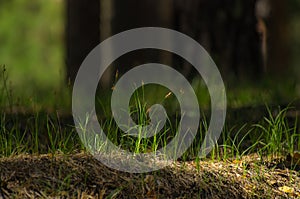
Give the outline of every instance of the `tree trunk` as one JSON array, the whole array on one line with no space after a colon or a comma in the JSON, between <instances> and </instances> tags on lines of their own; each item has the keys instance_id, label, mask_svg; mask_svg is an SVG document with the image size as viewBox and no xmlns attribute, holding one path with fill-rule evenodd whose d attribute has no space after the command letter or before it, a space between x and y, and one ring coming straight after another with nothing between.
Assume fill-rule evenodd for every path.
<instances>
[{"instance_id":1,"label":"tree trunk","mask_svg":"<svg viewBox=\"0 0 300 199\"><path fill-rule=\"evenodd\" d=\"M101 42L110 37L111 35L112 37L112 22L114 15L114 0L100 0L100 38ZM113 78L113 71L112 67L108 67L106 71L102 76L100 81L100 85L104 88L110 88L112 81L114 81ZM109 51L111 57L113 55L113 51Z\"/></svg>"},{"instance_id":2,"label":"tree trunk","mask_svg":"<svg viewBox=\"0 0 300 199\"><path fill-rule=\"evenodd\" d=\"M82 0L67 0L67 24L66 39L67 51L66 55L67 69L67 81L72 84L75 79L80 66L85 58L92 49L99 43L100 39L100 30L99 26L100 22L100 0L90 0L86 1Z\"/></svg>"},{"instance_id":3,"label":"tree trunk","mask_svg":"<svg viewBox=\"0 0 300 199\"><path fill-rule=\"evenodd\" d=\"M268 49L269 53L268 58L268 68L270 73L278 76L282 77L283 74L287 74L289 71L289 63L288 40L288 36L287 5L287 1L277 0L271 0L271 13L269 21L269 25L268 44L269 48Z\"/></svg>"},{"instance_id":4,"label":"tree trunk","mask_svg":"<svg viewBox=\"0 0 300 199\"><path fill-rule=\"evenodd\" d=\"M124 1L115 1L115 16L113 26L113 33L115 34L127 30L135 28L146 27L159 27L172 28L172 19L173 15L172 10L172 0L142 0L144 1L136 0L128 0ZM146 50L144 49L129 53L121 57L115 64L116 67L120 74L123 74L131 68L138 65L146 63L153 62L168 64L171 64L172 56L171 54L157 50Z\"/></svg>"}]
</instances>

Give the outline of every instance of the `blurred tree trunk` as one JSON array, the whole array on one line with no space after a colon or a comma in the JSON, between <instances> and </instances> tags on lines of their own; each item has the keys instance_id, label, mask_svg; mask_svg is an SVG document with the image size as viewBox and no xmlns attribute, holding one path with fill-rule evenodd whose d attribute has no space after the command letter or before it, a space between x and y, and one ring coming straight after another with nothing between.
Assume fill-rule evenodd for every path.
<instances>
[{"instance_id":1,"label":"blurred tree trunk","mask_svg":"<svg viewBox=\"0 0 300 199\"><path fill-rule=\"evenodd\" d=\"M112 37L112 22L114 15L114 0L99 0L100 2L100 38L101 42L110 37L111 35ZM111 67L110 67L108 68L107 68L106 72L102 77L100 81L100 83L104 88L108 88L112 85L110 85L113 80L113 71ZM113 51L108 52L110 55L111 56L113 55Z\"/></svg>"},{"instance_id":2,"label":"blurred tree trunk","mask_svg":"<svg viewBox=\"0 0 300 199\"><path fill-rule=\"evenodd\" d=\"M263 75L264 71L264 65L263 56L261 48L262 48L260 36L257 30L257 25L258 21L255 14L256 0L248 0L241 3L236 2L236 9L240 10L238 15L232 16L234 23L235 33L231 36L234 42L232 46L232 68L235 75L238 76L238 79L243 79L256 80ZM226 11L230 14L230 9ZM223 33L226 35L226 32Z\"/></svg>"},{"instance_id":3,"label":"blurred tree trunk","mask_svg":"<svg viewBox=\"0 0 300 199\"><path fill-rule=\"evenodd\" d=\"M269 54L268 55L268 71L272 74L279 76L281 76L291 71L287 70L290 68L288 46L288 30L287 9L287 5L288 1L278 0L271 0L271 10L269 22L268 47Z\"/></svg>"},{"instance_id":4,"label":"blurred tree trunk","mask_svg":"<svg viewBox=\"0 0 300 199\"><path fill-rule=\"evenodd\" d=\"M157 1L161 4L160 5L158 8L158 15L160 19L160 21L158 25L161 27L172 29L173 29L174 23L174 0L165 0L161 1ZM172 66L173 62L173 55L170 53L160 53L160 63ZM167 37L166 40L168 39Z\"/></svg>"},{"instance_id":5,"label":"blurred tree trunk","mask_svg":"<svg viewBox=\"0 0 300 199\"><path fill-rule=\"evenodd\" d=\"M240 79L256 79L258 75L263 74L263 68L262 55L260 49L260 42L259 35L256 29L257 20L255 14L255 6L256 0L249 0L245 1L235 0L222 1L214 0L208 0L196 1L198 0L184 1L176 0L176 21L175 29L190 36L199 42L210 54L218 66L224 78L229 79L233 77ZM189 72L194 69L187 69L185 70L191 74L196 74L193 72ZM192 66L187 66L184 68L191 67Z\"/></svg>"},{"instance_id":6,"label":"blurred tree trunk","mask_svg":"<svg viewBox=\"0 0 300 199\"><path fill-rule=\"evenodd\" d=\"M99 26L100 22L100 4L99 0L90 0L86 1L82 0L67 0L67 10L66 41L67 51L66 55L67 67L67 82L73 83L76 77L79 68L82 62L91 50L99 43L100 39L100 30Z\"/></svg>"},{"instance_id":7,"label":"blurred tree trunk","mask_svg":"<svg viewBox=\"0 0 300 199\"><path fill-rule=\"evenodd\" d=\"M173 17L172 0L142 0L144 1L136 0L127 0L125 1L115 1L115 16L113 22L113 34L119 33L123 31L135 28L146 27L159 27L172 28L173 22ZM139 50L134 52L126 54L118 60L115 64L115 66L120 74L124 74L128 70L133 67L138 65L151 62L155 62L167 64L171 65L172 55L166 52L162 52L157 50Z\"/></svg>"},{"instance_id":8,"label":"blurred tree trunk","mask_svg":"<svg viewBox=\"0 0 300 199\"><path fill-rule=\"evenodd\" d=\"M67 78L73 82L80 65L86 56L100 41L105 39L114 34L134 28L150 26L171 28L187 34L204 46L217 64L225 79L232 76L242 78L255 79L262 74L264 70L260 39L256 28L257 24L257 19L255 15L255 5L258 0L250 0L246 1L234 0L223 1L213 0L204 0L200 1L194 0L187 1L173 0L146 0L142 1L136 0L119 1L107 0L91 0L87 1L79 0L67 0ZM154 62L163 63L174 67L184 75L191 79L197 74L193 67L180 58L176 58L170 53L157 50L139 50L122 56L111 65L101 78L104 87L110 87L114 82L113 74L118 70L121 75L133 67L143 63ZM283 44L285 33L280 32L281 28L285 26L284 21L280 16L283 11L279 9L284 3L279 0L274 0L274 20L283 23L283 25L273 27L274 31L270 35L270 54L276 57L273 64L271 59L269 65L283 66L284 62L280 58L278 51ZM272 41L279 38L279 43Z\"/></svg>"}]
</instances>

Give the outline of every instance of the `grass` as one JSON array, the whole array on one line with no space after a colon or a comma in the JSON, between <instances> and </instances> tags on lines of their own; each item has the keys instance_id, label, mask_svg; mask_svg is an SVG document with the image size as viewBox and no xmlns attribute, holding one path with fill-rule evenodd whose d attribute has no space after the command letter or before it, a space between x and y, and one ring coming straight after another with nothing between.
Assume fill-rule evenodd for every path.
<instances>
[{"instance_id":1,"label":"grass","mask_svg":"<svg viewBox=\"0 0 300 199\"><path fill-rule=\"evenodd\" d=\"M201 146L202 140L209 124L203 115L196 140L180 159L178 163L174 162L173 166L166 168L160 173L155 172L148 175L156 175L158 179L162 180L163 175L175 166L179 173L184 173L183 181L189 174L189 169L193 168L204 184L197 185L197 192L199 196L215 194L221 198L227 196L222 189L226 188L227 193L234 194L240 185L245 190L241 193L243 197L257 197L257 195L273 197L274 195L299 196L299 186L291 182L299 180L299 175L293 171L298 169L298 162L288 162L286 157L300 148L300 138L297 127L297 119L291 123L286 114L293 109L289 107L274 111L267 108L268 115L261 121L254 124L244 124L234 127L225 126L218 143L205 160L197 158L198 152ZM83 194L96 196L98 194L112 198L124 197L128 190L135 191L124 184L120 184L112 190L103 185L104 190L91 192L89 188L91 179L88 179L88 185L79 184L81 192L77 192L72 196L70 190L75 189L74 184L79 174L71 171L65 171L66 163L61 159L59 164L56 159L66 157L67 161L72 161L79 153L83 153L82 158L89 157L73 126L66 125L59 114L42 113L38 112L29 117L20 115L12 117L4 112L1 114L0 147L0 157L3 165L11 161L20 161L32 158L38 160L43 157L52 163L56 165L53 172L58 172L52 180L44 177L46 171L42 171L39 177L40 182L27 182L25 178L21 184L28 194L41 197L45 196L66 194L70 197L78 197ZM137 154L155 151L159 148L164 146L176 135L178 120L169 118L167 124L162 131L150 138L145 139L140 136L134 137L123 133L117 126L112 118L101 121L101 125L111 141L123 149L128 150ZM277 188L285 186L290 187L294 192L290 194L271 188L263 187L261 183L270 178L275 179L271 174L278 170L280 164L284 165L281 169L290 168L289 178L282 182L278 182ZM131 104L131 116L140 124L149 124L149 117L147 113L147 104L142 103L143 99L140 99L136 94ZM212 167L216 164L227 169L204 170L203 165ZM149 190L139 194L160 194L156 191L144 185L140 185ZM26 193L20 187L12 192L17 195ZM27 183L40 188L44 192L35 192ZM241 176L228 181L231 175ZM178 174L174 173L169 178L176 179ZM133 180L145 180L142 175ZM229 165L234 166L235 170L230 169ZM92 175L88 171L86 175ZM248 182L247 177L251 177ZM171 191L171 195L176 193ZM75 166L71 168L76 170ZM120 172L118 175L123 176Z\"/></svg>"},{"instance_id":2,"label":"grass","mask_svg":"<svg viewBox=\"0 0 300 199\"><path fill-rule=\"evenodd\" d=\"M261 150L267 154L273 154L278 155L276 154L284 152L288 152L292 153L293 152L295 148L299 149L300 140L299 139L299 135L297 132L297 117L293 128L289 127L289 125L286 116L285 116L289 108L286 108L282 110L275 116L273 116L271 111L268 108L269 117L264 119L265 123L267 124L266 127L263 126L259 124L255 125L256 126L262 131L264 135L266 135L264 140L260 141L260 144L263 146Z\"/></svg>"},{"instance_id":3,"label":"grass","mask_svg":"<svg viewBox=\"0 0 300 199\"><path fill-rule=\"evenodd\" d=\"M252 123L227 122L218 142L206 159L199 159L198 154L202 142L209 125L207 114L203 110L197 137L187 151L176 161L162 170L145 174L128 174L109 169L92 158L87 152L86 148L79 137L72 123L72 118L58 112L49 111L44 112L39 109L25 113L13 111L15 104L12 90L7 82L8 78L4 67L2 72L1 99L2 107L9 107L0 114L0 174L0 197L52 197L59 196L83 198L92 197L104 198L145 197L154 198L177 197L182 196L186 197L243 198L249 198L300 197L299 174L300 160L293 158L296 151L300 149L300 137L297 116L291 119L289 115L297 111L290 105L282 109L278 108L272 109L266 106L267 115L259 121ZM157 92L157 98L147 101L146 87L142 87L135 92L130 102L130 115L137 124L142 125L149 124L149 107L156 103L172 106L171 110L167 110L169 116L163 129L151 138L143 138L140 130L137 137L128 135L119 129L102 99L96 99L100 108L98 118L102 128L111 142L123 149L137 154L155 151L169 143L177 133L179 117L178 110L178 103L174 97L167 89ZM82 125L83 130L89 118ZM106 146L100 145L99 150ZM35 166L30 168L30 164Z\"/></svg>"},{"instance_id":4,"label":"grass","mask_svg":"<svg viewBox=\"0 0 300 199\"><path fill-rule=\"evenodd\" d=\"M197 138L179 160L168 167L158 171L145 174L128 174L109 169L92 158L87 152L72 124L72 118L63 114L70 109L70 87L60 85L63 81L62 44L63 33L62 14L62 1L50 1L46 2L19 0L0 2L0 41L1 39L0 60L7 65L2 67L0 75L0 108L2 109L0 117L0 198L49 198L53 197L86 198L172 198L180 197L191 198L300 198L299 158L293 158L300 147L300 137L297 116L292 121L288 115L296 110L290 107L279 109L266 106L267 114L262 120L246 123L240 123L234 119L226 124L218 143L206 159L200 159L197 155L209 123L205 117L207 113L203 111ZM131 115L138 124L149 124L148 106L155 103L162 103L170 116L161 132L148 139L130 136L122 132L111 117L110 106L110 97L96 99L99 104L99 120L109 139L121 148L138 154L157 150L167 144L176 134L179 116L178 112L179 104L167 88L145 87L137 90L131 102ZM264 103L271 105L295 100L295 92L298 86L293 77L278 81L265 80L247 84L226 84L229 107L255 106ZM201 108L209 109L210 100L206 87L202 80L197 79L191 82L195 89ZM241 110L239 117L244 117ZM36 88L31 85L41 85Z\"/></svg>"}]
</instances>

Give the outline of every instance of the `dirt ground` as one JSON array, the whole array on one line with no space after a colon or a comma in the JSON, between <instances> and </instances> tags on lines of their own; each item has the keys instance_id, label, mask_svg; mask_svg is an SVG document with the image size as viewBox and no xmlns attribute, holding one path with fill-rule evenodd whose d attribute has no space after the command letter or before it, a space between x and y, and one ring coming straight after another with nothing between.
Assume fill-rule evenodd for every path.
<instances>
[{"instance_id":1,"label":"dirt ground","mask_svg":"<svg viewBox=\"0 0 300 199\"><path fill-rule=\"evenodd\" d=\"M254 155L245 157L241 160L211 161L200 161L197 165L194 161L186 162L176 162L165 168L151 173L137 174L127 173L113 170L103 165L90 155L83 153L77 153L79 154L67 155L58 154L54 155L22 155L5 158L0 158L0 198L154 198L247 198L300 198L300 173L297 165L290 169L286 167L291 167L290 163L284 158L270 158L263 160Z\"/></svg>"}]
</instances>

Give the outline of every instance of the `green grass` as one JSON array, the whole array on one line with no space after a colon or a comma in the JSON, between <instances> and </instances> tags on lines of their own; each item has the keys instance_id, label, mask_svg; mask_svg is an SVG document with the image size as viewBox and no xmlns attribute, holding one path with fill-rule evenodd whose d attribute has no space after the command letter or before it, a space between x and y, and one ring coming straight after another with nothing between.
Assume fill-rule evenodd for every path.
<instances>
[{"instance_id":1,"label":"green grass","mask_svg":"<svg viewBox=\"0 0 300 199\"><path fill-rule=\"evenodd\" d=\"M0 97L1 107L8 107L9 112L5 111L1 113L0 150L0 156L8 156L16 154L29 153L55 153L58 151L65 153L70 153L85 149L75 130L71 123L64 124L58 111L49 111L43 112L41 108L37 108L38 104L33 102L31 111L28 116L13 115L12 113L16 103L13 90L8 83L9 78L5 66L2 66L1 75L2 82L0 85L1 93ZM100 123L109 140L114 144L126 150L136 153L145 153L151 151L156 151L167 144L173 139L177 132L180 119L180 107L176 99L167 88L151 85L146 85L137 89L131 98L129 105L130 107L130 115L136 123L140 133L137 137L131 136L121 131L117 126L113 118L107 102L110 98L96 98ZM251 153L257 153L261 155L274 155L290 153L300 149L299 133L297 119L291 124L285 114L293 108L289 107L280 110L274 115L274 111L266 107L268 114L261 122L252 124L235 124L231 127L227 122L226 124L218 142L219 142L208 156L212 159L217 159L238 158ZM157 103L161 104L166 108L168 117L166 124L162 130L150 138L142 138L140 128L150 122L148 111L151 105ZM209 124L203 111L198 132L195 140L190 147L183 155L181 159L185 160L196 159ZM84 129L87 123L90 118L86 117L80 128ZM201 96L205 96L205 91L200 92L200 85L196 90ZM100 145L101 147L105 147L105 143ZM54 105L53 110L58 110ZM62 105L67 102L66 98ZM66 96L70 94L61 93ZM80 139L86 139L84 136ZM52 101L56 102L49 97Z\"/></svg>"},{"instance_id":2,"label":"green grass","mask_svg":"<svg viewBox=\"0 0 300 199\"><path fill-rule=\"evenodd\" d=\"M66 112L70 114L71 106L71 87L64 85L63 40L63 28L64 6L63 1L13 0L0 2L0 63L1 67L0 80L0 158L22 156L29 154L32 158L44 154L50 154L53 161L57 154L77 154L87 150L82 142L77 133L72 123L61 114ZM287 108L272 110L266 106L268 114L261 121L253 123L232 124L226 123L217 145L213 149L206 160L210 161L225 162L233 159L239 162L248 155L258 155L261 160L271 156L286 156L300 149L300 137L298 119L291 123L286 113L293 110L292 105ZM121 148L132 152L136 154L156 151L170 142L178 130L179 114L179 105L174 95L170 94L170 90L158 86L146 85L135 92L131 99L130 106L130 114L137 124L144 125L149 123L148 109L152 104L159 103L165 107L169 116L167 123L162 130L149 139L142 138L141 133L136 137L130 136L120 130L111 116L110 103L110 92L96 96L100 123L107 136L113 143ZM292 77L277 79L267 78L254 82L226 82L228 102L228 107L233 108L249 106L283 104L299 99L299 83ZM203 139L208 128L209 122L205 114L210 106L210 98L204 82L200 79L196 79L190 82L196 92L202 113L197 137L190 147L179 160L184 163L180 167L180 171L184 171L187 167L189 160L195 161L198 172L203 169L198 155ZM83 180L79 180L78 184L83 183L85 188L89 186L90 170L84 172L65 171L65 160L58 163L58 169L51 168L51 172L56 172L60 183L48 181L48 174L39 182L49 193L61 195L65 190L70 191L77 179L84 175ZM203 182L214 181L210 184L217 190L221 190L224 184L231 176L222 176L216 170L212 171L218 175L215 182L215 174L204 173ZM255 163L255 170L251 179L258 186L265 181L260 165ZM112 198L117 197L129 187L130 183L127 182L105 195ZM242 162L240 175L246 177L249 170L249 164ZM298 65L298 55L295 50L294 65ZM2 177L0 171L0 197L1 199ZM230 169L238 166L230 167L223 166L228 174ZM138 181L143 181L143 186L148 186L142 176ZM294 179L290 176L289 183L293 184ZM106 145L99 144L99 151ZM159 170L156 177L163 177ZM40 192L45 198L48 194ZM85 129L85 122L81 127ZM50 165L56 165L54 161ZM209 171L212 165L208 165ZM259 193L254 191L254 195Z\"/></svg>"},{"instance_id":3,"label":"green grass","mask_svg":"<svg viewBox=\"0 0 300 199\"><path fill-rule=\"evenodd\" d=\"M268 115L260 123L239 125L231 127L225 126L218 143L209 155L209 159L224 160L230 158L240 158L245 155L253 153L257 153L261 155L275 155L291 153L295 150L299 150L300 146L300 136L297 127L297 119L291 125L285 114L293 108L289 107L280 110L276 114L267 107ZM75 151L79 151L85 148L82 144L75 130L74 126L67 126L60 121L59 115L54 113L53 114L36 112L28 118L19 116L12 116L4 112L1 114L0 147L0 156L8 156L25 153L55 153L58 151L64 153L71 153ZM172 119L168 118L167 123L161 132L157 132L152 138L142 138L140 133L136 138L120 131L112 117L106 117L100 121L101 126L109 139L114 144L135 153L144 153L157 150L169 143L176 134L178 129L179 116ZM148 109L151 104L144 103L144 89L140 92L136 92L132 98L130 108L132 117L138 125L144 125L149 123ZM181 158L182 160L196 159L209 124L203 113L198 132L195 140L190 147ZM87 117L85 122L81 127L83 130L89 119ZM83 137L80 139L87 139Z\"/></svg>"},{"instance_id":4,"label":"green grass","mask_svg":"<svg viewBox=\"0 0 300 199\"><path fill-rule=\"evenodd\" d=\"M276 155L276 154L284 152L288 152L292 153L295 149L299 149L300 145L300 141L299 139L300 134L298 133L297 124L297 117L294 124L291 128L286 117L286 112L290 109L289 107L282 110L276 115L272 115L272 111L268 109L269 116L264 119L265 125L264 126L259 124L255 125L265 136L264 140L260 141L260 144L263 146L261 150L267 154L272 154Z\"/></svg>"},{"instance_id":5,"label":"green grass","mask_svg":"<svg viewBox=\"0 0 300 199\"><path fill-rule=\"evenodd\" d=\"M277 194L271 186L261 185L267 180L263 176L273 172L276 167L268 166L269 162L264 161L270 157L284 157L300 149L300 137L297 118L292 124L287 114L293 110L292 105L286 108L273 110L266 106L268 114L261 121L253 123L242 123L226 124L220 137L218 143L204 161L197 156L209 124L205 111L202 111L199 129L196 138L190 147L179 159L180 164L176 169L170 168L155 173L157 179L161 181L166 180L171 182L175 180L179 181L176 172L182 174L183 178L194 179L195 174L200 175L199 180L195 180L194 184L198 182L202 183L197 193L199 195L212 188L219 193L234 192L241 183L248 190L238 195L246 195L250 198L260 196L260 194L267 195L271 198ZM80 156L79 163L67 165L68 161L77 162L76 154L86 154L87 148L82 144L82 140L89 139L83 135L80 139L74 127L68 118L55 111L45 111L33 102L31 111L27 114L14 114L10 111L2 111L0 117L0 160L7 161L14 160L23 161L22 156L34 161L44 171L27 178L22 188L27 188L31 192L21 191L20 193L43 195L40 197L70 195L82 194L73 190L80 188L81 192L85 193L91 186L92 179L99 177L104 180L102 188L109 190L105 195L112 198L130 194L136 195L138 190L132 190L131 181L123 183L116 183L111 175L100 177L107 171L101 167L100 174L91 169L91 164L100 167L85 156ZM149 108L152 104L160 103L166 107L169 117L163 129L151 138L142 138L140 133L137 137L128 135L119 129L111 115L110 107L101 98L96 98L96 103L98 107L99 122L110 141L121 148L132 152L136 154L154 152L168 144L176 134L180 117L178 102L168 89L164 88L160 90L146 86L136 90L130 101L130 115L138 125L144 125L149 123ZM3 67L2 73L3 81L0 85L2 107L6 107L10 110L16 107L14 93L7 81L8 77ZM290 169L289 180L283 183L292 187L294 180L298 180L297 175L293 171L297 166L297 162L286 166ZM254 165L244 160L248 156L259 157ZM105 143L98 143L90 139L91 143L96 143L99 151L105 149ZM136 184L144 180L145 176L135 176ZM0 185L10 183L12 180L3 180L0 175ZM85 130L89 117L82 122L81 128ZM32 193L32 186L38 187L39 193ZM194 164L196 169L190 174L190 164ZM108 187L106 180L117 185L112 187ZM25 169L20 164L12 170ZM143 186L148 187L152 186L143 182ZM232 178L232 175L242 177ZM175 176L168 174L172 171ZM116 175L121 177L125 173ZM151 95L154 91L157 95ZM265 166L263 171L261 164ZM262 189L268 191L262 193ZM29 189L26 184L30 184Z\"/></svg>"}]
</instances>

